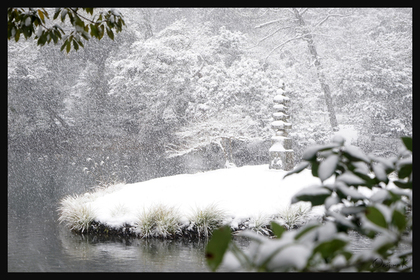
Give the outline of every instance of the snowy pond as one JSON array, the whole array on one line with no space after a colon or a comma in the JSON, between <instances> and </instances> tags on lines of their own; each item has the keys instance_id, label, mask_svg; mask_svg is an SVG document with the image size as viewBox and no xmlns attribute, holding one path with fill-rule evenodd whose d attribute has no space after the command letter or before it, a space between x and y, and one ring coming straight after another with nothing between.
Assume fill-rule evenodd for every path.
<instances>
[{"instance_id":1,"label":"snowy pond","mask_svg":"<svg viewBox=\"0 0 420 280\"><path fill-rule=\"evenodd\" d=\"M73 233L57 222L58 217L57 208L59 200L65 195L86 192L93 184L92 180L82 174L83 162L78 162L71 158L58 158L54 156L19 154L15 153L8 155L8 272L49 272L53 271L62 272L130 272L194 272L207 271L204 255L205 242L182 240L143 240L136 238L109 238L105 240L94 236L84 236ZM354 250L358 251L369 247L369 242L358 236L354 236ZM246 248L249 242L242 240L239 245ZM141 181L143 178L132 178L132 180ZM128 162L118 162L123 166Z\"/></svg>"}]
</instances>

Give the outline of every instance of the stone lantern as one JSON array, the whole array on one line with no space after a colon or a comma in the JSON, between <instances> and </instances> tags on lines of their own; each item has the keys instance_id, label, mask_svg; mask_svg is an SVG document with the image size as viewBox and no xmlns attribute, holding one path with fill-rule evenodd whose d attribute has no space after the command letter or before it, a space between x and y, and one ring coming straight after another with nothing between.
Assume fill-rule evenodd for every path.
<instances>
[{"instance_id":1,"label":"stone lantern","mask_svg":"<svg viewBox=\"0 0 420 280\"><path fill-rule=\"evenodd\" d=\"M292 149L292 139L288 137L288 130L290 130L292 126L291 124L287 122L289 115L287 115L287 111L290 100L285 96L285 92L283 89L279 89L276 96L274 98L274 103L273 110L274 108L273 118L274 120L271 124L272 129L274 130L275 134L272 138L272 145L269 151L269 155L270 159L269 168L272 169L279 169L287 171L292 170L294 166L294 152Z\"/></svg>"}]
</instances>

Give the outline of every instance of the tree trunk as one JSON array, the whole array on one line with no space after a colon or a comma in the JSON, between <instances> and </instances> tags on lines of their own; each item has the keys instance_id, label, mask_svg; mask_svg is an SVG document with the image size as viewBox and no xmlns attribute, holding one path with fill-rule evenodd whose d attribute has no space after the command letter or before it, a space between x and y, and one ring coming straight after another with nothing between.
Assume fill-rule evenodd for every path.
<instances>
[{"instance_id":1,"label":"tree trunk","mask_svg":"<svg viewBox=\"0 0 420 280\"><path fill-rule=\"evenodd\" d=\"M332 99L330 90L329 86L326 82L326 80L316 49L313 39L312 35L306 26L306 24L301 14L295 8L293 9L296 19L298 20L299 24L302 28L302 35L303 39L307 42L308 47L313 59L313 63L316 67L318 79L321 85L322 90L323 90L328 112L329 112L329 117L332 128L334 131L338 131L338 125L334 109L332 103Z\"/></svg>"},{"instance_id":2,"label":"tree trunk","mask_svg":"<svg viewBox=\"0 0 420 280\"><path fill-rule=\"evenodd\" d=\"M47 111L52 121L54 121L54 119L57 119L63 127L67 130L69 130L70 127L69 126L58 114L47 105L44 105L44 107Z\"/></svg>"}]
</instances>

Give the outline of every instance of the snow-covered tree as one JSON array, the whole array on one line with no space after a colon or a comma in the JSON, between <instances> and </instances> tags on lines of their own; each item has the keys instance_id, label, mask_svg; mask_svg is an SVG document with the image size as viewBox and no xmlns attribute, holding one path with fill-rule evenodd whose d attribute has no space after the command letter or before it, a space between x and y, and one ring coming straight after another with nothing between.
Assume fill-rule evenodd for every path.
<instances>
[{"instance_id":1,"label":"snow-covered tree","mask_svg":"<svg viewBox=\"0 0 420 280\"><path fill-rule=\"evenodd\" d=\"M339 71L337 105L343 108L348 115L357 122L360 128L364 133L396 137L403 135L411 135L412 131L412 42L411 11L407 9L383 9L374 13L366 11L366 22L362 22L363 29L359 31L359 40L355 41L353 55L345 57L347 61Z\"/></svg>"},{"instance_id":2,"label":"snow-covered tree","mask_svg":"<svg viewBox=\"0 0 420 280\"><path fill-rule=\"evenodd\" d=\"M110 95L116 96L131 109L121 112L127 122L139 128L140 135L150 132L150 125L154 125L153 129L172 130L177 137L162 137L159 141L163 141L167 149L177 152L212 142L221 137L243 137L247 138L268 136L270 132L268 125L270 114L269 108L274 91L280 83L278 75L275 71L267 71L262 63L247 56L245 50L246 36L239 32L233 32L222 27L215 34L211 30L210 25L206 23L191 29L186 20L180 20L145 41L139 40L131 45L129 54L126 59L111 62L109 68L115 74L110 83Z\"/></svg>"}]
</instances>

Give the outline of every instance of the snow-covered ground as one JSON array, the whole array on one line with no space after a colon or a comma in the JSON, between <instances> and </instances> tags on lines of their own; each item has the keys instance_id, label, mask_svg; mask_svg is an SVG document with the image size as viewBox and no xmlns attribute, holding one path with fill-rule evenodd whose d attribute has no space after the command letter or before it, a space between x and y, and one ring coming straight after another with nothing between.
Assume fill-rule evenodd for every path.
<instances>
[{"instance_id":1,"label":"snow-covered ground","mask_svg":"<svg viewBox=\"0 0 420 280\"><path fill-rule=\"evenodd\" d=\"M94 210L94 220L108 226L118 228L126 224L134 225L138 221L139 213L156 205L175 206L186 223L194 210L214 204L226 213L226 223L230 223L232 227L245 220L251 218L266 217L275 215L289 206L292 196L301 189L315 184L320 185L320 180L312 175L310 170L305 170L298 174L283 178L287 172L280 170L270 170L268 165L258 165L224 169L192 174L184 174L153 179L148 181L130 184L121 184L81 196L77 198L80 202ZM322 215L324 207L314 207L311 213L315 215Z\"/></svg>"},{"instance_id":2,"label":"snow-covered ground","mask_svg":"<svg viewBox=\"0 0 420 280\"><path fill-rule=\"evenodd\" d=\"M357 141L358 137L358 133L354 126L352 125L339 125L339 131L335 132L334 135L339 135L345 138L346 141L345 144L352 144L354 145Z\"/></svg>"}]
</instances>

